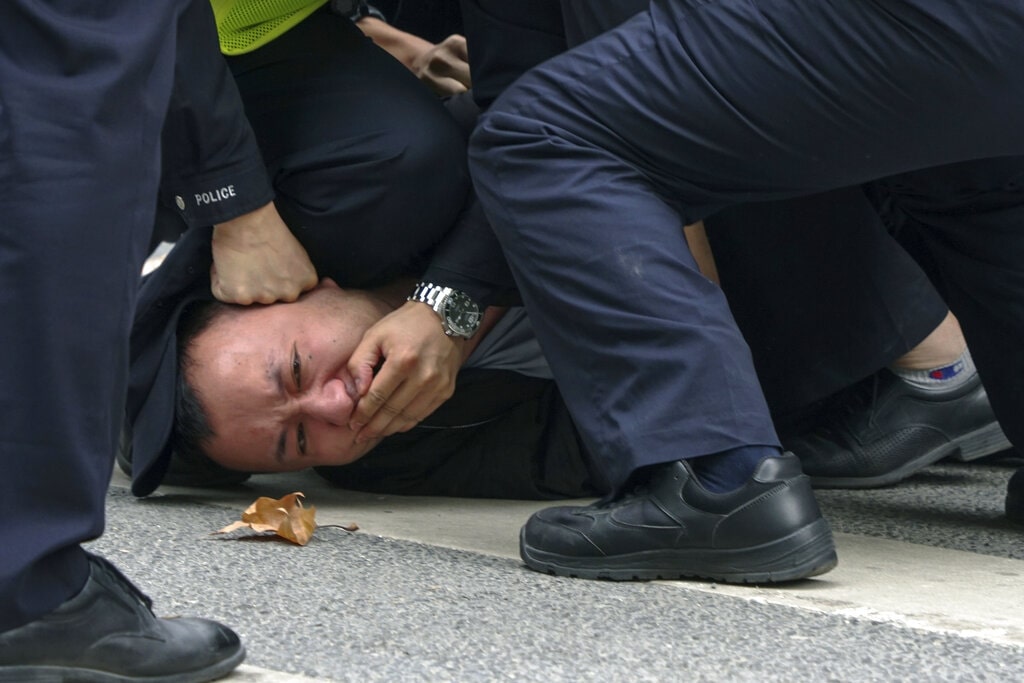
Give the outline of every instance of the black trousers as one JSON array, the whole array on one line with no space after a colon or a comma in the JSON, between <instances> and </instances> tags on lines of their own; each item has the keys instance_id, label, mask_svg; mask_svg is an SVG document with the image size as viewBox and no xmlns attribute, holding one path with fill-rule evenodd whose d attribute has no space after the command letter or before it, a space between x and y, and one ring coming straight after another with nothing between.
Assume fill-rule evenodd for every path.
<instances>
[{"instance_id":1,"label":"black trousers","mask_svg":"<svg viewBox=\"0 0 1024 683\"><path fill-rule=\"evenodd\" d=\"M765 397L779 427L812 403L882 369L920 343L948 315L948 306L925 271L892 234L881 210L862 187L852 187L789 200L737 205L704 219L727 301L750 350Z\"/></svg>"},{"instance_id":2,"label":"black trousers","mask_svg":"<svg viewBox=\"0 0 1024 683\"><path fill-rule=\"evenodd\" d=\"M1005 156L1024 153L1024 133L1013 122L1024 104L1024 77L1017 67L1023 52L1024 3L1011 0L867 3L831 3L770 0L741 3L655 0L648 9L610 32L546 62L521 78L490 108L471 142L471 171L489 217L503 243L542 345L587 447L601 459L613 480L622 481L635 467L747 445L777 443L750 353L722 294L700 276L681 236L682 226L736 204L790 198L873 182L921 231L943 279L949 305L960 320L996 412L1011 441L1022 442L1021 413L1024 328L1024 246L1020 159Z\"/></svg>"},{"instance_id":3,"label":"black trousers","mask_svg":"<svg viewBox=\"0 0 1024 683\"><path fill-rule=\"evenodd\" d=\"M0 630L10 629L48 612L80 590L89 572L80 542L99 536L104 526L104 504L124 402L128 359L128 334L141 266L148 244L159 177L159 135L171 91L175 44L184 1L154 0L145 3L99 2L6 0L0 6L0 327L0 517Z\"/></svg>"},{"instance_id":4,"label":"black trousers","mask_svg":"<svg viewBox=\"0 0 1024 683\"><path fill-rule=\"evenodd\" d=\"M365 287L387 283L400 274L423 271L423 262L461 213L470 187L462 132L433 93L392 57L377 47L348 19L333 14L326 7L254 53L228 58L276 192L275 206L307 251L321 276L332 276L341 286Z\"/></svg>"}]
</instances>

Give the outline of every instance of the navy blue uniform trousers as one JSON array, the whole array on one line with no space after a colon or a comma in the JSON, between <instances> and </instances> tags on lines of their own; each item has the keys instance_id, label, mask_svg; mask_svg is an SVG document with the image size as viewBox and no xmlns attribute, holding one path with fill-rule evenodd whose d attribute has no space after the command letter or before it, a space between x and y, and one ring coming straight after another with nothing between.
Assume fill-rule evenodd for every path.
<instances>
[{"instance_id":1,"label":"navy blue uniform trousers","mask_svg":"<svg viewBox=\"0 0 1024 683\"><path fill-rule=\"evenodd\" d=\"M505 249L540 340L584 441L618 482L639 466L777 441L747 348L720 290L700 275L682 237L682 226L734 204L799 196L875 181L920 228L943 279L949 304L960 320L997 414L1011 441L1024 444L1024 424L1020 420L1024 370L1024 196L1020 160L972 161L1024 153L1024 130L1016 122L1024 106L1024 3L1018 0L845 2L779 0L713 1L655 0L648 9L611 31L543 64L516 82L490 109L471 140L471 170L485 208Z\"/></svg>"},{"instance_id":2,"label":"navy blue uniform trousers","mask_svg":"<svg viewBox=\"0 0 1024 683\"><path fill-rule=\"evenodd\" d=\"M752 353L758 377L779 430L800 429L811 404L886 367L926 338L948 314L948 308L920 267L892 237L874 199L878 194L858 186L787 200L736 205L704 219L726 298ZM647 7L648 0L523 0L514 4L495 0L463 0L476 98L486 107L525 70L620 24ZM849 288L851 281L859 281L856 291Z\"/></svg>"},{"instance_id":3,"label":"navy blue uniform trousers","mask_svg":"<svg viewBox=\"0 0 1024 683\"><path fill-rule=\"evenodd\" d=\"M0 4L0 458L0 519L0 631L12 628L48 612L82 588L88 571L80 542L100 535L104 522L104 504L124 403L128 358L128 331L141 267L152 227L159 172L159 137L171 90L176 29L181 0L134 2L67 0L6 0Z\"/></svg>"}]
</instances>

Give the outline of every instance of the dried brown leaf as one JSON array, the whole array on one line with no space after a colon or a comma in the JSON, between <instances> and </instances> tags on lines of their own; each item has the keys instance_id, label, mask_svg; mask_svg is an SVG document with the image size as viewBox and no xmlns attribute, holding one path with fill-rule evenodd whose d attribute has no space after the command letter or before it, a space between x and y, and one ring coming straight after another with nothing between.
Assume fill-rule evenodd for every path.
<instances>
[{"instance_id":1,"label":"dried brown leaf","mask_svg":"<svg viewBox=\"0 0 1024 683\"><path fill-rule=\"evenodd\" d=\"M243 512L241 519L219 530L214 533L227 533L245 527L258 532L271 532L291 542L304 546L309 542L316 527L315 518L315 507L304 508L300 499L305 497L302 492L295 492L278 499L260 497Z\"/></svg>"}]
</instances>

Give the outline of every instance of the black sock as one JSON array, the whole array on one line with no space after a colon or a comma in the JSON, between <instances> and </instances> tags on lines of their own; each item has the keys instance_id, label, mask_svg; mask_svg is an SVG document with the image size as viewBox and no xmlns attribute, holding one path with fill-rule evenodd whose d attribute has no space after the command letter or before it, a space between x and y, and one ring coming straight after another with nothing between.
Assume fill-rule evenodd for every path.
<instances>
[{"instance_id":1,"label":"black sock","mask_svg":"<svg viewBox=\"0 0 1024 683\"><path fill-rule=\"evenodd\" d=\"M714 454L698 457L689 461L698 479L705 488L713 492L727 492L740 487L749 479L760 462L766 457L778 457L782 451L777 447L756 445L740 447Z\"/></svg>"}]
</instances>

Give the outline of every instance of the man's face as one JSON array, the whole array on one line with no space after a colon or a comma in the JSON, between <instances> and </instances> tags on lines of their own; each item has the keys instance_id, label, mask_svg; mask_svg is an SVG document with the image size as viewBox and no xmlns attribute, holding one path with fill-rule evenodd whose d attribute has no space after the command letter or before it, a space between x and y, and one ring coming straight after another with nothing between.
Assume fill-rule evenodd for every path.
<instances>
[{"instance_id":1,"label":"man's face","mask_svg":"<svg viewBox=\"0 0 1024 683\"><path fill-rule=\"evenodd\" d=\"M347 363L366 330L389 311L385 303L360 290L343 290L326 278L317 288L301 296L296 302L235 309L216 318L193 342L188 378L204 408L215 435L206 445L206 453L221 466L243 471L260 472L295 470L313 466L348 464L367 452L377 442L353 443L354 434L347 426L358 396Z\"/></svg>"}]
</instances>

